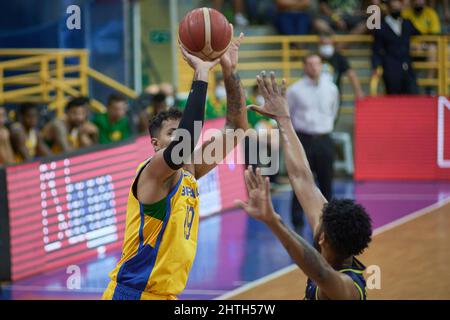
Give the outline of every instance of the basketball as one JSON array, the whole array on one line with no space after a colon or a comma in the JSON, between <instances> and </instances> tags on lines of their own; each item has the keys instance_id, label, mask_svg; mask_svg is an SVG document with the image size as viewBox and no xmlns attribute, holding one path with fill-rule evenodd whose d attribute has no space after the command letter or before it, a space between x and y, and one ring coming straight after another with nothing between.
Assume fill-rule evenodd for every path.
<instances>
[{"instance_id":1,"label":"basketball","mask_svg":"<svg viewBox=\"0 0 450 320\"><path fill-rule=\"evenodd\" d=\"M190 53L204 60L212 61L218 58L225 53L232 40L233 32L233 28L224 15L216 10L209 8L198 8L188 12L179 25L179 39L184 48Z\"/></svg>"}]
</instances>

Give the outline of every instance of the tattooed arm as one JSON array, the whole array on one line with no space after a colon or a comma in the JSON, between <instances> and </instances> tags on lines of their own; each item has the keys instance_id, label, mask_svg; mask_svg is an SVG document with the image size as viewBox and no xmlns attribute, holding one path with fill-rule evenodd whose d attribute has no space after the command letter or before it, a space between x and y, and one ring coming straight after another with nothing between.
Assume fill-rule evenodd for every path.
<instances>
[{"instance_id":1,"label":"tattooed arm","mask_svg":"<svg viewBox=\"0 0 450 320\"><path fill-rule=\"evenodd\" d=\"M252 217L265 223L279 240L285 248L290 256L303 272L319 286L319 298L324 299L359 299L359 293L351 278L344 274L334 270L321 254L301 237L287 227L282 221L279 215L274 212L270 194L269 177L263 178L260 173L260 169L256 168L256 175L250 166L244 175L249 197L248 202L237 201L237 205L243 209Z\"/></svg>"},{"instance_id":2,"label":"tattooed arm","mask_svg":"<svg viewBox=\"0 0 450 320\"><path fill-rule=\"evenodd\" d=\"M241 32L238 39L231 44L227 52L221 58L221 64L224 80L227 97L227 108L225 125L221 132L205 141L201 147L195 151L194 156L195 170L194 168L196 178L200 178L210 171L220 162L244 139L246 131L248 127L245 92L237 72L238 50L244 36Z\"/></svg>"}]
</instances>

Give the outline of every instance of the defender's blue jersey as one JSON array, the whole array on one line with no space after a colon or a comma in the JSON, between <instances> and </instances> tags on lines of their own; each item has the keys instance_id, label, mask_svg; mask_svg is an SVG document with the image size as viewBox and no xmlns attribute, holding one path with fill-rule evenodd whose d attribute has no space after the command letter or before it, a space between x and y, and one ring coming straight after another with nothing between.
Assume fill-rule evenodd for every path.
<instances>
[{"instance_id":1,"label":"defender's blue jersey","mask_svg":"<svg viewBox=\"0 0 450 320\"><path fill-rule=\"evenodd\" d=\"M337 271L344 273L349 276L353 281L360 294L360 300L367 300L366 282L364 278L363 273L366 268L360 261L353 257L352 267L343 269ZM305 295L305 300L319 300L318 297L319 289L315 283L310 279L308 279L307 284Z\"/></svg>"}]
</instances>

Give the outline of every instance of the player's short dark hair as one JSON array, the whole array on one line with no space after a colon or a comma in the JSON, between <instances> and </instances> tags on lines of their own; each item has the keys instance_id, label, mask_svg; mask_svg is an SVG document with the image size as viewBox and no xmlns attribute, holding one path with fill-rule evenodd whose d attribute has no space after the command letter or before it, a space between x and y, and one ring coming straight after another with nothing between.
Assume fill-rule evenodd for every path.
<instances>
[{"instance_id":1,"label":"player's short dark hair","mask_svg":"<svg viewBox=\"0 0 450 320\"><path fill-rule=\"evenodd\" d=\"M23 116L24 115L29 111L31 110L38 109L38 105L34 103L30 102L25 102L21 104L20 104L18 109L19 115Z\"/></svg>"},{"instance_id":2,"label":"player's short dark hair","mask_svg":"<svg viewBox=\"0 0 450 320\"><path fill-rule=\"evenodd\" d=\"M162 126L162 123L167 120L177 120L181 119L183 113L179 109L173 108L169 108L168 110L164 110L160 112L154 117L149 121L148 129L151 137L155 137L159 132Z\"/></svg>"},{"instance_id":3,"label":"player's short dark hair","mask_svg":"<svg viewBox=\"0 0 450 320\"><path fill-rule=\"evenodd\" d=\"M121 93L115 92L113 93L112 93L108 96L107 103L108 106L115 102L127 102L127 98L123 95Z\"/></svg>"},{"instance_id":4,"label":"player's short dark hair","mask_svg":"<svg viewBox=\"0 0 450 320\"><path fill-rule=\"evenodd\" d=\"M344 258L361 254L371 241L372 230L371 219L364 207L352 200L348 199L333 199L324 206L322 218L322 227L325 237L337 254Z\"/></svg>"},{"instance_id":5,"label":"player's short dark hair","mask_svg":"<svg viewBox=\"0 0 450 320\"><path fill-rule=\"evenodd\" d=\"M73 108L75 107L84 106L90 103L90 99L87 97L75 97L68 101L65 109L68 111Z\"/></svg>"}]
</instances>

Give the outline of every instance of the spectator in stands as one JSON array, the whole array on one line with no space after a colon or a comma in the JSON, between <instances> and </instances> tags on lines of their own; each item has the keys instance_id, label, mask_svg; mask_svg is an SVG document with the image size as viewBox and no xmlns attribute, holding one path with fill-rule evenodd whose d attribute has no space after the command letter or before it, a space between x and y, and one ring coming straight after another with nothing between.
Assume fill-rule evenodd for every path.
<instances>
[{"instance_id":1,"label":"spectator in stands","mask_svg":"<svg viewBox=\"0 0 450 320\"><path fill-rule=\"evenodd\" d=\"M334 41L330 34L322 34L320 37L319 50L319 54L323 61L323 69L324 73L329 75L334 83L337 85L338 89L342 88L341 87L341 80L343 75L347 75L350 81L356 99L361 99L364 97L364 93L362 90L359 79L355 71L351 68L349 63L347 59L336 49Z\"/></svg>"},{"instance_id":2,"label":"spectator in stands","mask_svg":"<svg viewBox=\"0 0 450 320\"><path fill-rule=\"evenodd\" d=\"M311 2L310 0L276 0L277 7L278 11L276 19L276 26L280 34L285 35L302 35L310 33L311 25L311 16L309 11Z\"/></svg>"},{"instance_id":3,"label":"spectator in stands","mask_svg":"<svg viewBox=\"0 0 450 320\"><path fill-rule=\"evenodd\" d=\"M168 83L161 83L159 87L160 91L166 96L166 104L167 108L170 108L175 106L177 102L176 95L176 90L174 86L172 84Z\"/></svg>"},{"instance_id":4,"label":"spectator in stands","mask_svg":"<svg viewBox=\"0 0 450 320\"><path fill-rule=\"evenodd\" d=\"M412 0L410 5L402 11L402 17L411 21L415 27L419 30L422 35L436 35L441 33L441 26L438 14L432 7L426 6L426 0ZM421 51L425 52L426 56L414 57L413 61L420 61L437 62L437 46L433 43L422 42L420 43L414 43L412 47L414 51ZM436 70L430 69L426 72L429 79L436 77ZM426 87L426 93L432 93L432 87Z\"/></svg>"},{"instance_id":5,"label":"spectator in stands","mask_svg":"<svg viewBox=\"0 0 450 320\"><path fill-rule=\"evenodd\" d=\"M39 114L37 105L32 103L24 103L19 107L18 120L20 120L11 126L11 141L16 162L20 162L34 159L37 157L48 156L51 152L43 140L38 128Z\"/></svg>"},{"instance_id":6,"label":"spectator in stands","mask_svg":"<svg viewBox=\"0 0 450 320\"><path fill-rule=\"evenodd\" d=\"M66 152L93 145L98 142L98 130L96 126L88 120L89 106L89 99L85 97L77 97L71 99L66 106L66 117L63 119L55 119L47 124L43 129L43 133L45 140L54 153L59 153Z\"/></svg>"},{"instance_id":7,"label":"spectator in stands","mask_svg":"<svg viewBox=\"0 0 450 320\"><path fill-rule=\"evenodd\" d=\"M333 130L339 106L339 92L337 86L327 77L322 74L322 61L319 55L315 54L309 54L304 59L304 68L305 76L300 80L289 87L287 91L287 99L294 128L305 149L312 171L316 174L319 188L327 200L330 200L332 196L332 185L334 165L334 143L330 135ZM300 235L303 225L303 213L300 205L295 195L292 199L292 221L295 229Z\"/></svg>"},{"instance_id":8,"label":"spectator in stands","mask_svg":"<svg viewBox=\"0 0 450 320\"><path fill-rule=\"evenodd\" d=\"M0 106L0 165L14 163L14 156L10 140L10 134L8 128L6 127L7 117L6 110L4 106Z\"/></svg>"},{"instance_id":9,"label":"spectator in stands","mask_svg":"<svg viewBox=\"0 0 450 320\"><path fill-rule=\"evenodd\" d=\"M405 8L402 12L402 17L411 21L417 30L419 30L421 34L426 35L441 34L441 26L440 22L439 17L435 9L431 7L426 5L426 0L411 0L411 6Z\"/></svg>"},{"instance_id":10,"label":"spectator in stands","mask_svg":"<svg viewBox=\"0 0 450 320\"><path fill-rule=\"evenodd\" d=\"M444 16L444 20L448 25L450 22L450 1L446 0L432 0L428 1L430 2L429 6L433 8L437 8L438 2L440 2L443 10Z\"/></svg>"},{"instance_id":11,"label":"spectator in stands","mask_svg":"<svg viewBox=\"0 0 450 320\"><path fill-rule=\"evenodd\" d=\"M232 0L233 9L234 15L234 23L238 26L243 27L248 26L249 22L245 15L245 7L244 0ZM212 0L213 8L219 11L222 11L224 0Z\"/></svg>"},{"instance_id":12,"label":"spectator in stands","mask_svg":"<svg viewBox=\"0 0 450 320\"><path fill-rule=\"evenodd\" d=\"M362 0L319 0L320 13L313 23L316 30L320 33L333 33L337 30L344 33L357 34L363 34L367 32L366 23L366 18L365 7Z\"/></svg>"},{"instance_id":13,"label":"spectator in stands","mask_svg":"<svg viewBox=\"0 0 450 320\"><path fill-rule=\"evenodd\" d=\"M158 92L152 96L151 105L140 112L138 121L139 133L148 133L148 122L161 111L167 109L167 96L158 88Z\"/></svg>"},{"instance_id":14,"label":"spectator in stands","mask_svg":"<svg viewBox=\"0 0 450 320\"><path fill-rule=\"evenodd\" d=\"M388 0L387 10L388 14L382 19L380 29L375 29L373 33L374 39L372 60L373 76L380 77L380 72L379 67L383 66L383 78L387 94L417 94L418 91L415 72L412 68L412 59L410 53L410 42L411 36L421 34L410 21L402 18L401 13L403 5L400 0Z\"/></svg>"},{"instance_id":15,"label":"spectator in stands","mask_svg":"<svg viewBox=\"0 0 450 320\"><path fill-rule=\"evenodd\" d=\"M131 134L130 122L126 115L128 107L127 99L122 95L118 93L113 93L108 97L107 108L107 113L98 113L94 115L93 122L98 129L99 137L98 142L101 144L106 144L120 141L128 139Z\"/></svg>"}]
</instances>

